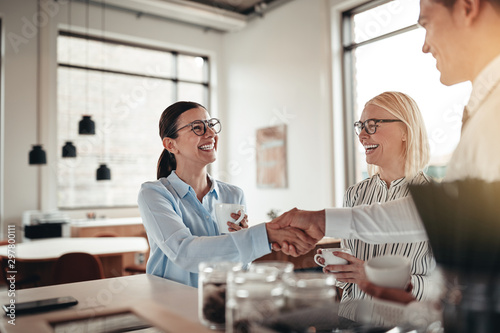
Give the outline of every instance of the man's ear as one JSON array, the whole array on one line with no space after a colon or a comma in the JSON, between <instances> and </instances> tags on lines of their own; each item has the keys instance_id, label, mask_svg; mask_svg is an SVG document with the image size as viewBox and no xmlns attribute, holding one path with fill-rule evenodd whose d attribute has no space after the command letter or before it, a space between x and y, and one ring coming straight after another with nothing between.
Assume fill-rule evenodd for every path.
<instances>
[{"instance_id":1,"label":"man's ear","mask_svg":"<svg viewBox=\"0 0 500 333\"><path fill-rule=\"evenodd\" d=\"M463 14L465 19L464 24L469 25L476 20L479 16L480 10L482 5L485 0L457 0L456 6L458 5Z\"/></svg>"},{"instance_id":2,"label":"man's ear","mask_svg":"<svg viewBox=\"0 0 500 333\"><path fill-rule=\"evenodd\" d=\"M175 154L179 151L178 150L176 147L175 141L172 138L166 137L162 139L163 147L171 153Z\"/></svg>"}]
</instances>

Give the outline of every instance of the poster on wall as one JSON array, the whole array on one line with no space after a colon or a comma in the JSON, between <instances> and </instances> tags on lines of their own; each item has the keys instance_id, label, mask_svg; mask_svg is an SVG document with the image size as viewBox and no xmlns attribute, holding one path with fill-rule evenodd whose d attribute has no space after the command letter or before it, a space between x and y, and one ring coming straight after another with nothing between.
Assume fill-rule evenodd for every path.
<instances>
[{"instance_id":1,"label":"poster on wall","mask_svg":"<svg viewBox=\"0 0 500 333\"><path fill-rule=\"evenodd\" d=\"M286 124L259 129L257 131L256 142L257 180L257 188L287 188L287 167L286 144Z\"/></svg>"}]
</instances>

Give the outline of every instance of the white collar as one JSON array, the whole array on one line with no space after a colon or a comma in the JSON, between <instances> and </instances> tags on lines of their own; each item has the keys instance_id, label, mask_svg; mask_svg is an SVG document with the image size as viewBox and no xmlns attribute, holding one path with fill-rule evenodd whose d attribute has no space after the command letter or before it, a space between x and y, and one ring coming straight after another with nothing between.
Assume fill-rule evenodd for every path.
<instances>
[{"instance_id":1,"label":"white collar","mask_svg":"<svg viewBox=\"0 0 500 333\"><path fill-rule=\"evenodd\" d=\"M482 103L494 88L500 81L500 54L495 59L488 64L479 74L473 82L472 91L467 107L470 116L474 114L479 108Z\"/></svg>"}]
</instances>

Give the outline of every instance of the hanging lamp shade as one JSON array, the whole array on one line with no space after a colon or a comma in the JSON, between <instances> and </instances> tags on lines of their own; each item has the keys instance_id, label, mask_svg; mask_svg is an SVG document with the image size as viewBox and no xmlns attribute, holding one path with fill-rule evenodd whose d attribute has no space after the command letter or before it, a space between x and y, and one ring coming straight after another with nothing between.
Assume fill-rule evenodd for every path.
<instances>
[{"instance_id":1,"label":"hanging lamp shade","mask_svg":"<svg viewBox=\"0 0 500 333\"><path fill-rule=\"evenodd\" d=\"M62 157L65 158L72 157L76 157L77 155L76 148L71 141L67 141L63 147L62 148Z\"/></svg>"},{"instance_id":2,"label":"hanging lamp shade","mask_svg":"<svg viewBox=\"0 0 500 333\"><path fill-rule=\"evenodd\" d=\"M91 118L91 116L85 115L84 115L82 119L79 123L79 134L86 135L94 135L95 133L95 123Z\"/></svg>"},{"instance_id":3,"label":"hanging lamp shade","mask_svg":"<svg viewBox=\"0 0 500 333\"><path fill-rule=\"evenodd\" d=\"M29 164L32 165L37 165L46 164L46 152L43 150L41 145L33 145L33 149L29 152Z\"/></svg>"},{"instance_id":4,"label":"hanging lamp shade","mask_svg":"<svg viewBox=\"0 0 500 333\"><path fill-rule=\"evenodd\" d=\"M101 164L97 170L96 173L96 180L110 180L111 178L111 170L105 165L107 164Z\"/></svg>"}]
</instances>

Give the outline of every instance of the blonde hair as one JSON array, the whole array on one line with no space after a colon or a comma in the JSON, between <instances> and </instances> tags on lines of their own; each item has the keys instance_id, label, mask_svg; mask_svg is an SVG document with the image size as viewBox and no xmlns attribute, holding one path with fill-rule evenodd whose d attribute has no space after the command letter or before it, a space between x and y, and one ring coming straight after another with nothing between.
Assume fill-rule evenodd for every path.
<instances>
[{"instance_id":1,"label":"blonde hair","mask_svg":"<svg viewBox=\"0 0 500 333\"><path fill-rule=\"evenodd\" d=\"M430 148L423 118L417 104L412 98L405 94L400 92L385 92L368 101L364 106L375 105L385 110L400 120L406 125L405 127L407 139L405 142L405 160L404 173L407 180L411 181L412 178L425 168L430 158ZM371 177L379 172L379 167L372 164L368 164L368 172Z\"/></svg>"}]
</instances>

